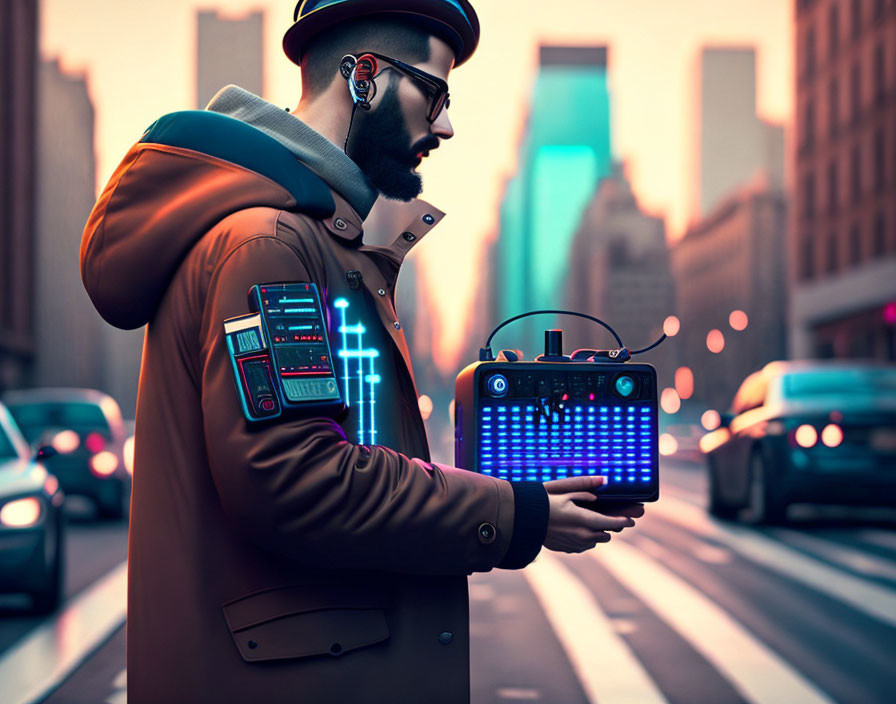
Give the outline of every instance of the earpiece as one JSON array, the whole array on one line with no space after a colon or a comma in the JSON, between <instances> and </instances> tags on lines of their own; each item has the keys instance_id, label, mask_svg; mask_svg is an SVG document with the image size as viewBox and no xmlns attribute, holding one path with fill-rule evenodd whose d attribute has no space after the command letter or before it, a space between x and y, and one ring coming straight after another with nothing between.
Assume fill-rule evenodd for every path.
<instances>
[{"instance_id":1,"label":"earpiece","mask_svg":"<svg viewBox=\"0 0 896 704\"><path fill-rule=\"evenodd\" d=\"M354 104L366 110L370 109L370 103L376 93L376 84L373 77L377 73L378 65L376 58L369 54L365 54L357 58L352 55L345 55L340 63L340 72L347 81Z\"/></svg>"}]
</instances>

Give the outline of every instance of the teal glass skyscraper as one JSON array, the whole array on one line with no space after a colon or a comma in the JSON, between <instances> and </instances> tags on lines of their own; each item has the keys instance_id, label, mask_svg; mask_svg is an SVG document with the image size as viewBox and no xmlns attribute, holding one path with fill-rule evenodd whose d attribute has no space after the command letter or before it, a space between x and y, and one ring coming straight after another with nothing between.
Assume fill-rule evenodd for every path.
<instances>
[{"instance_id":1,"label":"teal glass skyscraper","mask_svg":"<svg viewBox=\"0 0 896 704\"><path fill-rule=\"evenodd\" d=\"M496 252L499 261L495 262L497 304L495 308L502 319L531 309L559 307L564 297L564 281L568 268L573 235L600 179L611 173L610 101L607 78L607 47L542 46L527 130L520 146L517 175L508 183L501 209L501 230ZM538 330L554 324L546 315L523 326L531 330ZM525 333L527 353L538 354L531 346L536 340Z\"/></svg>"}]
</instances>

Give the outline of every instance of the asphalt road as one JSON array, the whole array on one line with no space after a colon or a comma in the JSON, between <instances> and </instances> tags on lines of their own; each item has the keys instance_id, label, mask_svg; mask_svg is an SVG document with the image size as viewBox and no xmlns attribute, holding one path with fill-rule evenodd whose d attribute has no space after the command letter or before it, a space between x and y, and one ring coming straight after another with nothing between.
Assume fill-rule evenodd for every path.
<instances>
[{"instance_id":1,"label":"asphalt road","mask_svg":"<svg viewBox=\"0 0 896 704\"><path fill-rule=\"evenodd\" d=\"M661 498L635 526L586 554L567 556L545 551L526 570L476 574L470 579L472 704L535 702L558 704L681 702L854 702L865 704L893 701L896 642L896 511L794 508L788 527L754 528L712 520L704 511L704 474L692 465L663 463ZM46 700L50 704L125 703L124 634L121 628ZM75 524L72 533L69 583L73 594L92 578L125 559L126 539L123 526ZM5 648L35 623L11 609L0 613L0 648Z\"/></svg>"}]
</instances>

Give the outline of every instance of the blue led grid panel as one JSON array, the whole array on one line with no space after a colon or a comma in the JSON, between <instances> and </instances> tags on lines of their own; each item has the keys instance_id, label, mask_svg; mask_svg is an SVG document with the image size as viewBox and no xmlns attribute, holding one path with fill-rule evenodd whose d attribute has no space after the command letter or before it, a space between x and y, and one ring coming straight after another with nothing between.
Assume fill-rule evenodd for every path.
<instances>
[{"instance_id":1,"label":"blue led grid panel","mask_svg":"<svg viewBox=\"0 0 896 704\"><path fill-rule=\"evenodd\" d=\"M504 403L483 406L479 411L478 460L481 473L512 481L527 480L545 481L570 476L597 474L606 475L608 484L641 485L652 481L655 451L652 428L656 426L656 411L652 404L599 405L569 406L551 418L545 418L533 403L508 401Z\"/></svg>"}]
</instances>

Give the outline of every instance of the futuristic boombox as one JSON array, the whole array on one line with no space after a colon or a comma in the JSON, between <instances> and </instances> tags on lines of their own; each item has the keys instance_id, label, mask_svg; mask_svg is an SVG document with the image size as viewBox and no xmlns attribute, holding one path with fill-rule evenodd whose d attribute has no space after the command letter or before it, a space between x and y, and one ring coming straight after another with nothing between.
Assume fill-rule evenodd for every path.
<instances>
[{"instance_id":1,"label":"futuristic boombox","mask_svg":"<svg viewBox=\"0 0 896 704\"><path fill-rule=\"evenodd\" d=\"M632 353L621 344L616 350L578 350L569 356L562 354L562 330L546 330L544 354L531 361L522 361L516 350L503 350L495 361L488 343L480 354L480 361L467 366L457 377L455 391L455 464L459 467L511 481L533 480L544 481L580 475L604 475L607 481L598 491L599 503L657 501L659 493L657 377L654 367L645 363L627 363L631 355L651 349L665 339L665 335L649 347Z\"/></svg>"}]
</instances>

